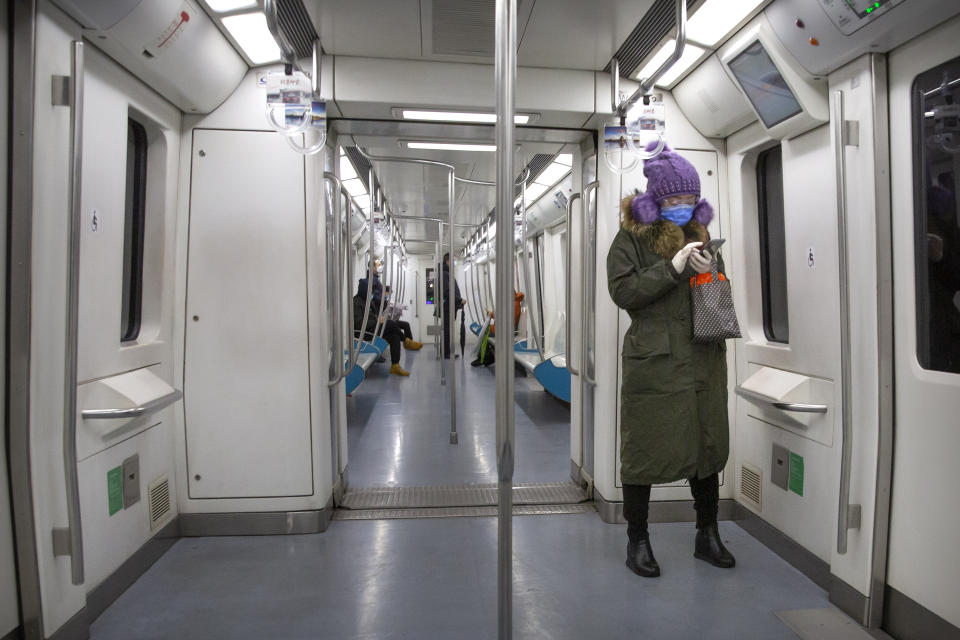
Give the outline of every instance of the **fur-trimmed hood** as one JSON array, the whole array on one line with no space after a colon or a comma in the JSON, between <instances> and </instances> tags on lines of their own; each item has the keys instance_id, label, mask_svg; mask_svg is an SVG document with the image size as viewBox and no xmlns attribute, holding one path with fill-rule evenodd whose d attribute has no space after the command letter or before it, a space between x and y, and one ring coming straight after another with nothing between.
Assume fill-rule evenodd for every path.
<instances>
[{"instance_id":1,"label":"fur-trimmed hood","mask_svg":"<svg viewBox=\"0 0 960 640\"><path fill-rule=\"evenodd\" d=\"M656 254L665 259L671 259L689 242L701 242L706 243L709 239L709 233L704 225L693 219L683 227L660 217L648 225L635 220L631 208L628 204L622 207L621 216L621 228L645 241Z\"/></svg>"}]
</instances>

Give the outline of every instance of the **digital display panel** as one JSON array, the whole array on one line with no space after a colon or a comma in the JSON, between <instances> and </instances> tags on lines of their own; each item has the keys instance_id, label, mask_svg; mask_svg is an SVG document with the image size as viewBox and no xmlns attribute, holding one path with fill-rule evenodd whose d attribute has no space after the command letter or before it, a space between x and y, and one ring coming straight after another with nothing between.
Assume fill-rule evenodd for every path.
<instances>
[{"instance_id":1,"label":"digital display panel","mask_svg":"<svg viewBox=\"0 0 960 640\"><path fill-rule=\"evenodd\" d=\"M764 48L758 39L727 64L759 115L765 126L770 128L802 112L802 108Z\"/></svg>"}]
</instances>

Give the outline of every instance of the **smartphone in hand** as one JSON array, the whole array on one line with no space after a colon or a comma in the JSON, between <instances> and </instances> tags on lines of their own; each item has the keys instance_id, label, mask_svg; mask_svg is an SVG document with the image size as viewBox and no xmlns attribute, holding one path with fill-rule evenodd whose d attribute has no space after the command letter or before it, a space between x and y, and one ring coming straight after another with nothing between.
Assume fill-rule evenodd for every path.
<instances>
[{"instance_id":1,"label":"smartphone in hand","mask_svg":"<svg viewBox=\"0 0 960 640\"><path fill-rule=\"evenodd\" d=\"M705 245L701 246L699 250L702 252L707 251L713 256L719 248L727 241L722 238L716 238L708 241Z\"/></svg>"}]
</instances>

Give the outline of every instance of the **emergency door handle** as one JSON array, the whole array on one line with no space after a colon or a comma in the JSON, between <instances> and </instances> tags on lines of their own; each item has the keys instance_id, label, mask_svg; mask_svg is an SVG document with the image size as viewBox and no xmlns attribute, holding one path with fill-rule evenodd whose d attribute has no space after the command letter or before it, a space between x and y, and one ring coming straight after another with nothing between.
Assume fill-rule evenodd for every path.
<instances>
[{"instance_id":1,"label":"emergency door handle","mask_svg":"<svg viewBox=\"0 0 960 640\"><path fill-rule=\"evenodd\" d=\"M827 405L789 402L776 400L770 397L738 385L735 389L735 393L746 399L759 403L770 405L780 410L801 413L814 413L823 414L827 413L828 409Z\"/></svg>"},{"instance_id":2,"label":"emergency door handle","mask_svg":"<svg viewBox=\"0 0 960 640\"><path fill-rule=\"evenodd\" d=\"M111 409L91 409L83 410L81 414L83 419L91 420L94 419L122 419L133 418L152 413L163 409L181 399L184 396L180 390L173 390L172 392L139 406L127 408Z\"/></svg>"},{"instance_id":3,"label":"emergency door handle","mask_svg":"<svg viewBox=\"0 0 960 640\"><path fill-rule=\"evenodd\" d=\"M816 413L823 414L827 413L828 408L827 405L784 402L773 402L772 405L776 408L786 411L805 413Z\"/></svg>"}]
</instances>

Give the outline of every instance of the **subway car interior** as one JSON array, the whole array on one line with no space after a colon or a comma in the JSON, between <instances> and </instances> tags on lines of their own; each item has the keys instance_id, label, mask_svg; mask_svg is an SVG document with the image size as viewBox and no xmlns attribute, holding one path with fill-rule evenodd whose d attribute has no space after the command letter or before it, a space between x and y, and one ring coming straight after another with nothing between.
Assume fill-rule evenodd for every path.
<instances>
[{"instance_id":1,"label":"subway car interior","mask_svg":"<svg viewBox=\"0 0 960 640\"><path fill-rule=\"evenodd\" d=\"M960 420L960 2L938 0L9 0L0 11L0 168L3 362L0 454L0 640L572 638L960 640Z\"/></svg>"}]
</instances>

